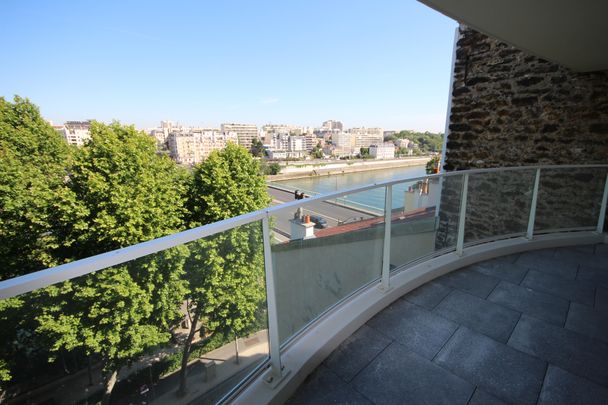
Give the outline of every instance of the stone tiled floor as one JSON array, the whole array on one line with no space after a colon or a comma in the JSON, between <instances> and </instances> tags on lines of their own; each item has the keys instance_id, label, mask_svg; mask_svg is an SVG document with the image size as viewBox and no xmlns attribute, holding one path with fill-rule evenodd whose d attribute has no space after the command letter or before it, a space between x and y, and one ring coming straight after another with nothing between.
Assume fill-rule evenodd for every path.
<instances>
[{"instance_id":1,"label":"stone tiled floor","mask_svg":"<svg viewBox=\"0 0 608 405\"><path fill-rule=\"evenodd\" d=\"M289 404L324 404L328 403L377 404L608 404L608 245L595 245L537 251L503 257L464 268L437 279L409 293L378 314L345 341L310 375L290 400Z\"/></svg>"}]
</instances>

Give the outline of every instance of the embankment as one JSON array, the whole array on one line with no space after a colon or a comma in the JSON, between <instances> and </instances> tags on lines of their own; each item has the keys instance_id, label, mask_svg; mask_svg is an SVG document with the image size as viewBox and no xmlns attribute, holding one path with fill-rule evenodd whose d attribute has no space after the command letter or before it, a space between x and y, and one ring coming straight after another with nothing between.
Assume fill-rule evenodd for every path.
<instances>
[{"instance_id":1,"label":"embankment","mask_svg":"<svg viewBox=\"0 0 608 405\"><path fill-rule=\"evenodd\" d=\"M418 166L426 164L431 158L426 156L424 157L386 160L343 161L345 160L319 163L295 163L282 167L280 174L266 177L268 181L276 181L309 177L314 176L327 176L341 174L401 167Z\"/></svg>"}]
</instances>

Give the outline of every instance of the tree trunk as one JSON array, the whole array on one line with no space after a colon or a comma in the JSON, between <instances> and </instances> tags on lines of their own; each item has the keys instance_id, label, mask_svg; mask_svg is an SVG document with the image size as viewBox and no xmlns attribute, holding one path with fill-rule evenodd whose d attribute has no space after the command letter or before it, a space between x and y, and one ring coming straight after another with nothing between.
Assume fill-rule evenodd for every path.
<instances>
[{"instance_id":1,"label":"tree trunk","mask_svg":"<svg viewBox=\"0 0 608 405\"><path fill-rule=\"evenodd\" d=\"M235 345L235 362L236 364L240 364L239 355L238 335L235 332L235 341L234 339Z\"/></svg>"},{"instance_id":2,"label":"tree trunk","mask_svg":"<svg viewBox=\"0 0 608 405\"><path fill-rule=\"evenodd\" d=\"M102 405L108 405L110 404L110 400L113 388L117 380L117 377L118 371L116 370L109 375L105 382L105 391L102 400Z\"/></svg>"},{"instance_id":3,"label":"tree trunk","mask_svg":"<svg viewBox=\"0 0 608 405\"><path fill-rule=\"evenodd\" d=\"M178 396L184 396L187 392L186 379L187 381L187 370L190 351L191 346L194 336L196 332L201 310L197 308L195 311L190 327L190 330L186 341L184 347L181 365L180 374L180 384L178 392Z\"/></svg>"},{"instance_id":4,"label":"tree trunk","mask_svg":"<svg viewBox=\"0 0 608 405\"><path fill-rule=\"evenodd\" d=\"M87 355L87 371L89 383L89 386L92 386L93 384L92 368L91 361L91 356L89 355Z\"/></svg>"}]
</instances>

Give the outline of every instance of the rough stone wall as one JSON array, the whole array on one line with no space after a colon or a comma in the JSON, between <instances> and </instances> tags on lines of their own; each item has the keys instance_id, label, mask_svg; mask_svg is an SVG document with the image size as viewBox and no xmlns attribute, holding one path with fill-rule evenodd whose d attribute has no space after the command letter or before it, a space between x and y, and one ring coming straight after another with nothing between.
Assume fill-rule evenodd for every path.
<instances>
[{"instance_id":1,"label":"rough stone wall","mask_svg":"<svg viewBox=\"0 0 608 405\"><path fill-rule=\"evenodd\" d=\"M461 27L457 46L452 94L452 103L445 166L445 170L459 170L473 168L549 164L604 163L608 162L608 72L576 73L564 67L528 54L469 28Z\"/></svg>"},{"instance_id":2,"label":"rough stone wall","mask_svg":"<svg viewBox=\"0 0 608 405\"><path fill-rule=\"evenodd\" d=\"M467 27L461 27L457 44L449 128L444 169L448 171L478 168L555 164L608 164L608 72L577 73L559 65L528 54ZM487 176L477 176L469 180L469 201L465 229L465 241L473 241L502 234L509 230L524 232L534 176L523 172L521 176L510 174ZM545 173L541 178L535 229L552 229L591 224L590 212L597 216L606 170L580 170L564 176L562 172ZM454 196L458 190L447 189L442 195L440 219L437 240L438 247L446 247L445 239L455 243L455 235L448 228L448 224L458 222L459 201L455 201Z\"/></svg>"}]
</instances>

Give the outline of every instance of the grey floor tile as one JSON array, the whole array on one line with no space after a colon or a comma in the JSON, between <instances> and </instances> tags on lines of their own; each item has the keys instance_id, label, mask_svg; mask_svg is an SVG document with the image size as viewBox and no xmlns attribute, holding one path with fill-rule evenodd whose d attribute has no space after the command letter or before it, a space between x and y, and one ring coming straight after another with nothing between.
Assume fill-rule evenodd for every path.
<instances>
[{"instance_id":1,"label":"grey floor tile","mask_svg":"<svg viewBox=\"0 0 608 405\"><path fill-rule=\"evenodd\" d=\"M431 310L452 291L452 289L439 283L433 282L428 282L407 294L402 298L410 302Z\"/></svg>"},{"instance_id":2,"label":"grey floor tile","mask_svg":"<svg viewBox=\"0 0 608 405\"><path fill-rule=\"evenodd\" d=\"M569 307L569 302L562 298L549 294L506 282L501 282L495 289L488 298L488 301L519 311L555 324L561 327L565 322Z\"/></svg>"},{"instance_id":3,"label":"grey floor tile","mask_svg":"<svg viewBox=\"0 0 608 405\"><path fill-rule=\"evenodd\" d=\"M504 261L491 260L475 264L469 267L472 269L483 274L501 279L518 285L523 279L528 271L528 267Z\"/></svg>"},{"instance_id":4,"label":"grey floor tile","mask_svg":"<svg viewBox=\"0 0 608 405\"><path fill-rule=\"evenodd\" d=\"M586 379L579 377L550 364L547 373L538 403L540 405L569 405L573 404L602 405L608 404L608 389L598 385Z\"/></svg>"},{"instance_id":5,"label":"grey floor tile","mask_svg":"<svg viewBox=\"0 0 608 405\"><path fill-rule=\"evenodd\" d=\"M491 259L484 261L484 263L503 262L509 263L513 264L519 257L521 253L515 253L517 254L513 254L501 256Z\"/></svg>"},{"instance_id":6,"label":"grey floor tile","mask_svg":"<svg viewBox=\"0 0 608 405\"><path fill-rule=\"evenodd\" d=\"M608 288L608 269L603 269L596 267L591 267L587 265L582 265L579 269L577 276L577 280L582 280L591 282L596 285L602 286Z\"/></svg>"},{"instance_id":7,"label":"grey floor tile","mask_svg":"<svg viewBox=\"0 0 608 405\"><path fill-rule=\"evenodd\" d=\"M608 385L608 345L602 342L572 331L552 325L546 322L528 316L524 314L518 323L509 340L508 345L518 350L535 356L566 370L589 379L604 386Z\"/></svg>"},{"instance_id":8,"label":"grey floor tile","mask_svg":"<svg viewBox=\"0 0 608 405\"><path fill-rule=\"evenodd\" d=\"M596 291L595 302L594 308L598 310L607 311L608 311L608 288L597 287Z\"/></svg>"},{"instance_id":9,"label":"grey floor tile","mask_svg":"<svg viewBox=\"0 0 608 405\"><path fill-rule=\"evenodd\" d=\"M608 343L608 311L597 310L588 306L575 303L571 303L565 327L570 330L601 340Z\"/></svg>"},{"instance_id":10,"label":"grey floor tile","mask_svg":"<svg viewBox=\"0 0 608 405\"><path fill-rule=\"evenodd\" d=\"M486 298L498 283L500 280L494 277L488 276L467 268L468 269L457 270L436 279L436 281L446 286L461 290L477 296L481 298Z\"/></svg>"},{"instance_id":11,"label":"grey floor tile","mask_svg":"<svg viewBox=\"0 0 608 405\"><path fill-rule=\"evenodd\" d=\"M345 381L348 382L384 349L393 341L389 338L366 325L364 325L349 337L327 357L324 364Z\"/></svg>"},{"instance_id":12,"label":"grey floor tile","mask_svg":"<svg viewBox=\"0 0 608 405\"><path fill-rule=\"evenodd\" d=\"M454 291L438 305L434 311L438 314L446 318L454 321L493 338L501 342L506 342L520 317L520 313L504 307L468 294L458 291Z\"/></svg>"},{"instance_id":13,"label":"grey floor tile","mask_svg":"<svg viewBox=\"0 0 608 405\"><path fill-rule=\"evenodd\" d=\"M432 359L454 332L458 325L423 308L403 300L397 300L396 302L378 314L368 322L368 325L389 337L399 342L407 348L428 359Z\"/></svg>"},{"instance_id":14,"label":"grey floor tile","mask_svg":"<svg viewBox=\"0 0 608 405\"><path fill-rule=\"evenodd\" d=\"M585 245L577 245L566 247L558 248L554 249L556 250L556 256L564 253L573 252L585 254L594 254L595 250L595 244L589 244Z\"/></svg>"},{"instance_id":15,"label":"grey floor tile","mask_svg":"<svg viewBox=\"0 0 608 405\"><path fill-rule=\"evenodd\" d=\"M351 385L359 392L377 404L466 404L472 394L475 387L468 382L410 351L400 344L394 342L386 349L367 367L355 377Z\"/></svg>"},{"instance_id":16,"label":"grey floor tile","mask_svg":"<svg viewBox=\"0 0 608 405\"><path fill-rule=\"evenodd\" d=\"M518 259L522 259L531 257L535 257L552 258L554 257L556 249L552 248L547 248L549 249L541 249L528 251L521 253Z\"/></svg>"},{"instance_id":17,"label":"grey floor tile","mask_svg":"<svg viewBox=\"0 0 608 405\"><path fill-rule=\"evenodd\" d=\"M361 404L370 405L372 403L342 380L330 370L321 365L312 373L298 389L294 395L286 402L291 405L324 404Z\"/></svg>"},{"instance_id":18,"label":"grey floor tile","mask_svg":"<svg viewBox=\"0 0 608 405\"><path fill-rule=\"evenodd\" d=\"M474 393L468 404L469 405L507 405L507 403L477 388Z\"/></svg>"},{"instance_id":19,"label":"grey floor tile","mask_svg":"<svg viewBox=\"0 0 608 405\"><path fill-rule=\"evenodd\" d=\"M608 263L599 256L595 255L593 245L586 245L582 246L578 246L574 247L557 249L556 251L555 258L565 263L584 265L588 265L588 266L604 268L608 270Z\"/></svg>"},{"instance_id":20,"label":"grey floor tile","mask_svg":"<svg viewBox=\"0 0 608 405\"><path fill-rule=\"evenodd\" d=\"M517 264L566 279L571 280L575 279L577 271L578 265L577 263L573 263L566 261L562 261L552 257L547 257L540 255L536 252L527 252L520 257L516 263Z\"/></svg>"},{"instance_id":21,"label":"grey floor tile","mask_svg":"<svg viewBox=\"0 0 608 405\"><path fill-rule=\"evenodd\" d=\"M470 382L474 383L484 391L509 402L533 404L538 397L546 370L546 362L525 354L467 328L461 327L444 347L433 361L439 365Z\"/></svg>"},{"instance_id":22,"label":"grey floor tile","mask_svg":"<svg viewBox=\"0 0 608 405\"><path fill-rule=\"evenodd\" d=\"M600 258L604 258L604 259L608 258L608 244L597 244L595 247L595 253L596 257Z\"/></svg>"},{"instance_id":23,"label":"grey floor tile","mask_svg":"<svg viewBox=\"0 0 608 405\"><path fill-rule=\"evenodd\" d=\"M568 300L581 303L587 305L593 305L595 292L593 284L589 282L580 280L566 280L562 278L531 269L520 285L539 291L549 293Z\"/></svg>"}]
</instances>

